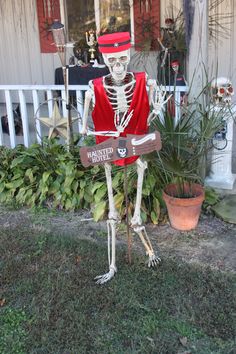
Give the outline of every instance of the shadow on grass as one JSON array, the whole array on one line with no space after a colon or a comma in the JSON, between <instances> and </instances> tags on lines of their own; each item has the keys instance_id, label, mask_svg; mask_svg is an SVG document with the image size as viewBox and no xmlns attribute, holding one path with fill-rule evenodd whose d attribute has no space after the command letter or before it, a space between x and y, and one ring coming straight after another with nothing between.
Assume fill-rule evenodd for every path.
<instances>
[{"instance_id":1,"label":"shadow on grass","mask_svg":"<svg viewBox=\"0 0 236 354\"><path fill-rule=\"evenodd\" d=\"M71 237L59 236L15 230L0 232L0 266L1 270L0 315L0 354L27 353L73 354L96 353L116 354L129 353L145 353L170 354L188 352L201 354L212 353L234 353L236 300L235 295L235 276L229 275L168 259L156 270L151 270L146 267L142 258L133 255L133 262L131 266L125 263L126 250L119 249L117 256L118 273L112 281L102 286L95 285L93 277L107 271L107 251L105 247L88 241L82 241Z\"/></svg>"}]
</instances>

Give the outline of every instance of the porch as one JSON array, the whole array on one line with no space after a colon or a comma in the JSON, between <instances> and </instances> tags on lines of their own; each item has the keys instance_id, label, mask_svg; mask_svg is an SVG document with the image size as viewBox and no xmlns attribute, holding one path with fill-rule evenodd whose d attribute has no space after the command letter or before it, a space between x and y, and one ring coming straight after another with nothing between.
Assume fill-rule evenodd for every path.
<instances>
[{"instance_id":1,"label":"porch","mask_svg":"<svg viewBox=\"0 0 236 354\"><path fill-rule=\"evenodd\" d=\"M43 117L52 117L54 102L58 97L60 109L60 113L63 117L67 117L66 100L66 94L64 85L2 85L0 88L0 115L2 117L7 115L7 118L9 133L4 132L3 125L0 123L0 145L13 148L18 144L22 144L27 147L36 142L41 143L43 137L48 135L48 128L40 123L38 118ZM69 90L73 91L74 103L72 109L74 116L78 118L74 131L79 132L79 128L81 123L81 118L83 114L83 93L88 89L88 85L70 85ZM19 106L20 116L22 123L22 131L18 135L15 128L13 111Z\"/></svg>"},{"instance_id":2,"label":"porch","mask_svg":"<svg viewBox=\"0 0 236 354\"><path fill-rule=\"evenodd\" d=\"M9 130L9 134L3 131L2 123L0 126L0 145L13 148L18 144L22 144L27 147L36 142L41 143L42 138L48 135L48 128L42 124L39 120L40 117L52 117L54 101L59 96L60 112L63 117L67 117L66 100L66 94L64 85L0 85L0 116L7 116ZM72 116L78 118L78 119L74 126L74 131L79 133L79 130L81 126L81 118L83 115L83 100L84 94L88 87L87 85L69 85L68 89L73 92L73 97ZM175 87L171 86L167 86L162 88L170 93L174 94L175 101L176 119L180 118L181 94L188 91L188 86L179 86ZM13 111L19 105L22 123L22 134L17 136L14 123L14 115Z\"/></svg>"}]
</instances>

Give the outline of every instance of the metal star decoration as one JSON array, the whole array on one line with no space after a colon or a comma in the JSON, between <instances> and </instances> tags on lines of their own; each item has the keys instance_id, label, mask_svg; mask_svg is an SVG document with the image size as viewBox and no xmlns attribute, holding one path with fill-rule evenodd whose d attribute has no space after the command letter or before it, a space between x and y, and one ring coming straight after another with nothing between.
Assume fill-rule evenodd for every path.
<instances>
[{"instance_id":1,"label":"metal star decoration","mask_svg":"<svg viewBox=\"0 0 236 354\"><path fill-rule=\"evenodd\" d=\"M48 127L49 127L49 132L48 137L49 139L57 136L61 136L67 139L68 135L67 136L68 122L68 118L61 117L60 110L59 112L58 104L55 102L54 104L52 118L44 117L39 118L40 123L41 122ZM78 119L76 118L72 118L72 122L73 122Z\"/></svg>"}]
</instances>

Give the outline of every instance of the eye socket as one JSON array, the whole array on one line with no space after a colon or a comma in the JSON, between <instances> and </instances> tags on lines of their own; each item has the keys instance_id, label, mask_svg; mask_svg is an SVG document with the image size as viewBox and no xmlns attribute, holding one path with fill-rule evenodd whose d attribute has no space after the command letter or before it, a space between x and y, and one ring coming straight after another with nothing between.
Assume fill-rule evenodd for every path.
<instances>
[{"instance_id":1,"label":"eye socket","mask_svg":"<svg viewBox=\"0 0 236 354\"><path fill-rule=\"evenodd\" d=\"M117 61L121 63L126 63L128 60L128 56L122 56L118 58L112 57L110 57L106 60L108 60L109 64L114 65Z\"/></svg>"},{"instance_id":2,"label":"eye socket","mask_svg":"<svg viewBox=\"0 0 236 354\"><path fill-rule=\"evenodd\" d=\"M128 57L126 56L122 56L119 58L121 62L126 62L128 59Z\"/></svg>"},{"instance_id":3,"label":"eye socket","mask_svg":"<svg viewBox=\"0 0 236 354\"><path fill-rule=\"evenodd\" d=\"M218 91L220 94L224 94L225 92L225 88L224 87L220 87L218 90Z\"/></svg>"},{"instance_id":4,"label":"eye socket","mask_svg":"<svg viewBox=\"0 0 236 354\"><path fill-rule=\"evenodd\" d=\"M114 64L116 62L116 58L115 57L112 57L108 58L109 65L110 64Z\"/></svg>"}]
</instances>

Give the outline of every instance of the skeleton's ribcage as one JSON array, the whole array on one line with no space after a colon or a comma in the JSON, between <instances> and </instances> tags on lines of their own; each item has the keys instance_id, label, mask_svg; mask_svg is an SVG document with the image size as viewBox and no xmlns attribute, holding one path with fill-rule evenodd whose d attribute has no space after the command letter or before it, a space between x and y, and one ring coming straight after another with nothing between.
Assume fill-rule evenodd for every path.
<instances>
[{"instance_id":1,"label":"skeleton's ribcage","mask_svg":"<svg viewBox=\"0 0 236 354\"><path fill-rule=\"evenodd\" d=\"M122 131L127 127L130 120L132 116L132 114L128 115L128 111L130 107L133 98L135 83L136 82L132 81L122 86L109 85L105 85L105 88L107 96L112 107L114 111L114 123L118 131Z\"/></svg>"}]
</instances>

